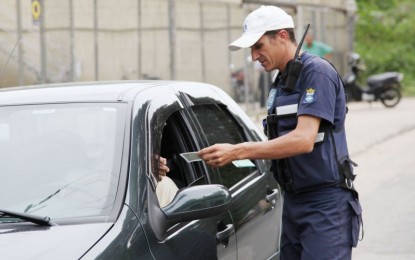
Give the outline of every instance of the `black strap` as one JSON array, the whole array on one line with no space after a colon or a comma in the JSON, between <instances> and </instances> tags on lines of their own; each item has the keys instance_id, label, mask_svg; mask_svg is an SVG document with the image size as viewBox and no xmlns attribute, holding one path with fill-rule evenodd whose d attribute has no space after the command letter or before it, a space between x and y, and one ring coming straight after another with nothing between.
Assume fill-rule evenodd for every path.
<instances>
[{"instance_id":1,"label":"black strap","mask_svg":"<svg viewBox=\"0 0 415 260\"><path fill-rule=\"evenodd\" d=\"M330 128L329 130L330 136L332 140L333 144L333 148L338 169L340 180L340 187L350 190L354 192L356 198L358 199L358 195L357 191L356 191L353 183L353 179L351 179L351 176L346 175L345 172L344 168L343 168L341 163L338 157L335 141L334 135L333 133L333 129ZM354 164L355 164L353 161L349 160L344 163L349 163L349 161Z\"/></svg>"}]
</instances>

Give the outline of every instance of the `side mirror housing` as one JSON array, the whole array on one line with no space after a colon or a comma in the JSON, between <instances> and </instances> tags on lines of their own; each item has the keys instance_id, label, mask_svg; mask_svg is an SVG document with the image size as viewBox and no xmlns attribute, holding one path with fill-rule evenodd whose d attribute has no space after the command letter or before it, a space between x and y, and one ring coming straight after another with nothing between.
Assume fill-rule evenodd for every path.
<instances>
[{"instance_id":1,"label":"side mirror housing","mask_svg":"<svg viewBox=\"0 0 415 260\"><path fill-rule=\"evenodd\" d=\"M228 189L221 185L200 185L198 186L189 187L179 191L171 203L163 208L156 207L158 203L151 203L150 209L150 221L157 238L160 240L164 239L166 231L172 226L178 223L188 221L211 217L213 216L222 214L229 209L231 200L232 198ZM157 200L156 196L151 192L155 198Z\"/></svg>"},{"instance_id":2,"label":"side mirror housing","mask_svg":"<svg viewBox=\"0 0 415 260\"><path fill-rule=\"evenodd\" d=\"M228 190L223 185L202 185L198 186L190 187L179 192L171 203L162 209L165 215L167 220L171 221L178 220L180 222L203 218L221 214L229 208L229 204L231 200L231 196Z\"/></svg>"}]
</instances>

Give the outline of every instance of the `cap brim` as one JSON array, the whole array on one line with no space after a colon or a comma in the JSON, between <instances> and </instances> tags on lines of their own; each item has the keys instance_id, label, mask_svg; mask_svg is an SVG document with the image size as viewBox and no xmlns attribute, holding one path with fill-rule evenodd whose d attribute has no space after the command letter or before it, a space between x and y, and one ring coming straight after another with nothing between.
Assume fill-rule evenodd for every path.
<instances>
[{"instance_id":1,"label":"cap brim","mask_svg":"<svg viewBox=\"0 0 415 260\"><path fill-rule=\"evenodd\" d=\"M244 34L239 38L233 42L228 46L229 50L234 51L238 50L242 48L246 48L250 47L256 43L261 37L266 32L258 32L260 33L256 33Z\"/></svg>"}]
</instances>

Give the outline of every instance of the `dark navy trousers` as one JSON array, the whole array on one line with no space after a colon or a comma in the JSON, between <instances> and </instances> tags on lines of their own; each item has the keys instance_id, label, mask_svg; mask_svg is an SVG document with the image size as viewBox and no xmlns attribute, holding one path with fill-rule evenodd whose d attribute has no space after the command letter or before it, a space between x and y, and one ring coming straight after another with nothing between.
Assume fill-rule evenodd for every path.
<instances>
[{"instance_id":1,"label":"dark navy trousers","mask_svg":"<svg viewBox=\"0 0 415 260\"><path fill-rule=\"evenodd\" d=\"M359 234L361 215L361 209L359 203L351 191L338 187L331 187L298 194L286 192L284 194L284 201L281 246L281 260L303 260L316 259L320 260L351 259L352 251L352 247L356 246Z\"/></svg>"}]
</instances>

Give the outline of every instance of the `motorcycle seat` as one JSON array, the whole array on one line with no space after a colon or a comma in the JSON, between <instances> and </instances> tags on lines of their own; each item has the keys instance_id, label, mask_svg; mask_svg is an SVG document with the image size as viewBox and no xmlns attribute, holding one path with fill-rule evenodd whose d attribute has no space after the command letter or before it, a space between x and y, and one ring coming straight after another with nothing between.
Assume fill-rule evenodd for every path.
<instances>
[{"instance_id":1,"label":"motorcycle seat","mask_svg":"<svg viewBox=\"0 0 415 260\"><path fill-rule=\"evenodd\" d=\"M380 82L383 82L388 80L397 78L399 77L399 73L397 72L386 72L384 73L378 74L368 77L367 81L368 85L375 85Z\"/></svg>"}]
</instances>

